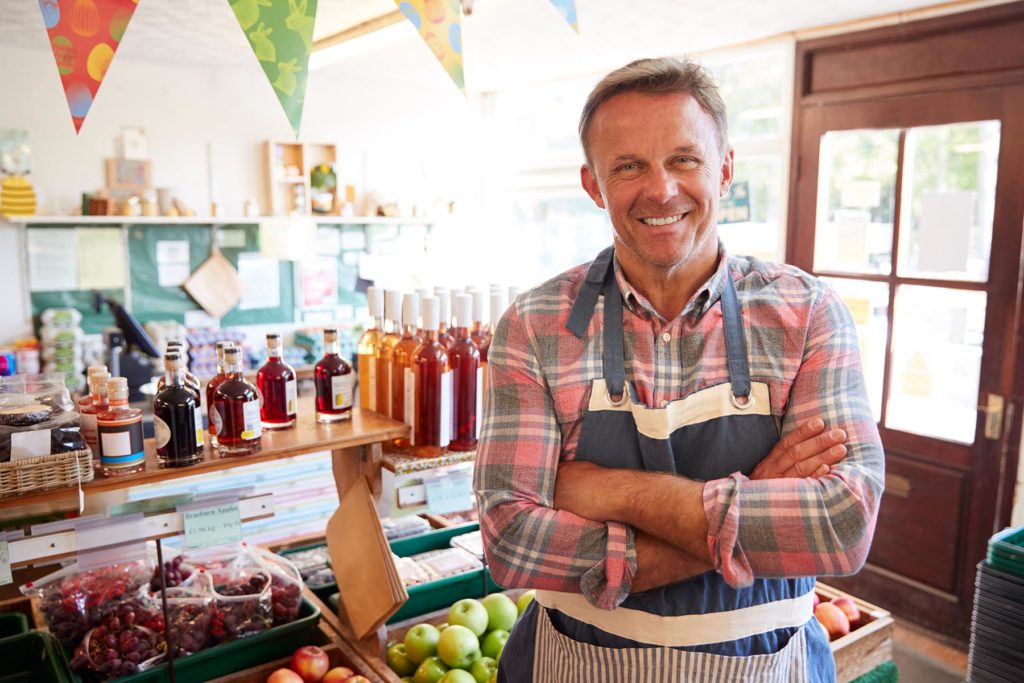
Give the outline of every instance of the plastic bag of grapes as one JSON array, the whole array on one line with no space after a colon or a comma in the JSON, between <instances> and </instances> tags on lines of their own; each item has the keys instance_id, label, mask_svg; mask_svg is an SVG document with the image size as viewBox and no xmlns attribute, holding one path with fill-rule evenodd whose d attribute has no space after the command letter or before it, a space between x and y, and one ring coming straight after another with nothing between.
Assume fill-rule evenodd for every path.
<instances>
[{"instance_id":1,"label":"plastic bag of grapes","mask_svg":"<svg viewBox=\"0 0 1024 683\"><path fill-rule=\"evenodd\" d=\"M158 633L148 628L134 624L125 624L118 621L108 622L88 631L76 649L70 667L84 676L88 680L104 681L134 674L152 667L163 659L164 642Z\"/></svg>"},{"instance_id":2,"label":"plastic bag of grapes","mask_svg":"<svg viewBox=\"0 0 1024 683\"><path fill-rule=\"evenodd\" d=\"M297 619L300 607L303 582L300 572L293 563L283 557L263 548L252 546L247 547L261 565L271 573L271 596L274 626L291 622Z\"/></svg>"}]
</instances>

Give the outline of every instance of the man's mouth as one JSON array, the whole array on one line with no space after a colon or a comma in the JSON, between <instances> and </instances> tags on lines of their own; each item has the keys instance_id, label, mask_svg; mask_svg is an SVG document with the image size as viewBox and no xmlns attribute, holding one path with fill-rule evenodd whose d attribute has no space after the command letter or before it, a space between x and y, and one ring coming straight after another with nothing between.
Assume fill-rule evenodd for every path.
<instances>
[{"instance_id":1,"label":"man's mouth","mask_svg":"<svg viewBox=\"0 0 1024 683\"><path fill-rule=\"evenodd\" d=\"M681 213L675 215L663 217L650 217L638 219L644 224L655 227L668 225L681 220L688 214L685 213Z\"/></svg>"}]
</instances>

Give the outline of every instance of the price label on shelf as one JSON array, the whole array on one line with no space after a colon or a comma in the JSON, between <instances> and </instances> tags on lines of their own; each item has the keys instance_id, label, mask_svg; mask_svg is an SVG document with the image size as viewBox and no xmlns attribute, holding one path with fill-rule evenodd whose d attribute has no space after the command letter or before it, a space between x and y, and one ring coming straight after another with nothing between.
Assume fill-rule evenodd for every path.
<instances>
[{"instance_id":1,"label":"price label on shelf","mask_svg":"<svg viewBox=\"0 0 1024 683\"><path fill-rule=\"evenodd\" d=\"M426 495L428 512L434 514L443 514L466 511L472 508L473 501L472 484L471 476L467 473L443 475L425 482Z\"/></svg>"},{"instance_id":2,"label":"price label on shelf","mask_svg":"<svg viewBox=\"0 0 1024 683\"><path fill-rule=\"evenodd\" d=\"M10 557L9 546L7 541L0 541L0 586L9 584L13 582Z\"/></svg>"},{"instance_id":3,"label":"price label on shelf","mask_svg":"<svg viewBox=\"0 0 1024 683\"><path fill-rule=\"evenodd\" d=\"M221 544L236 543L242 540L241 518L238 502L182 511L186 546L190 548L203 548Z\"/></svg>"}]
</instances>

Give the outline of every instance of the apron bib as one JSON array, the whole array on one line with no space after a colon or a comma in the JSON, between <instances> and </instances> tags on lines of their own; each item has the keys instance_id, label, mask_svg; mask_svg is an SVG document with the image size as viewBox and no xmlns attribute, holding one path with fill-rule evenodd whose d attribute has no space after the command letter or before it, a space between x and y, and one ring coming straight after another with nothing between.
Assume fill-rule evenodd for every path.
<instances>
[{"instance_id":1,"label":"apron bib","mask_svg":"<svg viewBox=\"0 0 1024 683\"><path fill-rule=\"evenodd\" d=\"M580 595L542 591L517 623L503 651L498 681L549 683L616 681L831 681L835 679L834 661L824 631L812 620L813 579L756 579L750 587L732 589L716 571L698 577L629 596L615 611L597 610ZM594 381L587 409L583 416L576 458L604 466L673 473L699 481L721 478L738 471L748 475L779 440L779 424L771 414L768 386L750 379L742 317L731 275L727 277L721 300L729 381L694 392L661 408L646 408L625 376L622 297L614 272L614 248L607 248L593 261L566 325L578 337L583 337L603 293L603 379Z\"/></svg>"}]
</instances>

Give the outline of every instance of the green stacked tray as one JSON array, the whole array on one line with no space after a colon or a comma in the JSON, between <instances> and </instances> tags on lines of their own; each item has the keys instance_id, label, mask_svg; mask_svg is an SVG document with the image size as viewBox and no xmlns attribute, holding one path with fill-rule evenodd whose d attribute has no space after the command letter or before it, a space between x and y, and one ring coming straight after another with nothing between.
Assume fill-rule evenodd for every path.
<instances>
[{"instance_id":1,"label":"green stacked tray","mask_svg":"<svg viewBox=\"0 0 1024 683\"><path fill-rule=\"evenodd\" d=\"M8 612L6 613L0 613L0 639L29 632L28 618L20 612Z\"/></svg>"},{"instance_id":2,"label":"green stacked tray","mask_svg":"<svg viewBox=\"0 0 1024 683\"><path fill-rule=\"evenodd\" d=\"M68 672L67 662L59 645L50 634L36 631L0 638L0 683L70 683L72 679Z\"/></svg>"},{"instance_id":3,"label":"green stacked tray","mask_svg":"<svg viewBox=\"0 0 1024 683\"><path fill-rule=\"evenodd\" d=\"M987 562L995 569L1018 576L1024 577L1024 526L1015 528L1007 528L991 537L988 545Z\"/></svg>"}]
</instances>

